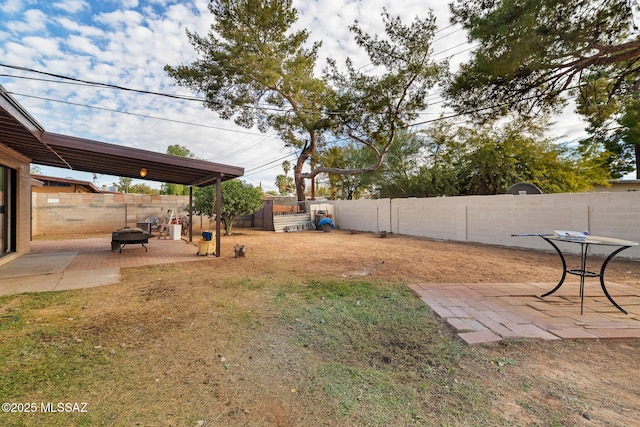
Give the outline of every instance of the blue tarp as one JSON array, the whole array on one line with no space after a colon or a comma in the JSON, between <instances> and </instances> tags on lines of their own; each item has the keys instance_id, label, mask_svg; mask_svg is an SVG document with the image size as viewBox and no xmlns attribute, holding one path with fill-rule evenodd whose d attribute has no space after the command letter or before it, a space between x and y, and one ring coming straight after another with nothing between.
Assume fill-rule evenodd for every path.
<instances>
[{"instance_id":1,"label":"blue tarp","mask_svg":"<svg viewBox=\"0 0 640 427\"><path fill-rule=\"evenodd\" d=\"M318 222L317 226L321 227L322 225L326 224L330 224L331 228L334 229L335 227L332 219L328 217L325 217Z\"/></svg>"}]
</instances>

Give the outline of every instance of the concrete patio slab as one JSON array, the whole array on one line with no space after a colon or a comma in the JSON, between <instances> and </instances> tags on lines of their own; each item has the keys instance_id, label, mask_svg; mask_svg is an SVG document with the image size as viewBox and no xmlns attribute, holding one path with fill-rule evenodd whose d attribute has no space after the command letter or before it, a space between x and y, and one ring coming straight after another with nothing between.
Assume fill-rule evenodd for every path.
<instances>
[{"instance_id":1,"label":"concrete patio slab","mask_svg":"<svg viewBox=\"0 0 640 427\"><path fill-rule=\"evenodd\" d=\"M72 252L63 252L32 254L26 254L7 264L0 267L0 280L4 279L20 277L62 273L78 254L77 250Z\"/></svg>"},{"instance_id":2,"label":"concrete patio slab","mask_svg":"<svg viewBox=\"0 0 640 427\"><path fill-rule=\"evenodd\" d=\"M215 262L215 256L207 257L197 256L198 249L196 244L182 240L151 239L147 245L148 251L140 245L127 246L120 252L111 250L111 237L95 237L95 238L60 240L45 240L31 242L31 252L0 266L0 295L6 295L27 292L36 292L64 290L102 286L117 282L120 278L120 268L192 261Z\"/></svg>"}]
</instances>

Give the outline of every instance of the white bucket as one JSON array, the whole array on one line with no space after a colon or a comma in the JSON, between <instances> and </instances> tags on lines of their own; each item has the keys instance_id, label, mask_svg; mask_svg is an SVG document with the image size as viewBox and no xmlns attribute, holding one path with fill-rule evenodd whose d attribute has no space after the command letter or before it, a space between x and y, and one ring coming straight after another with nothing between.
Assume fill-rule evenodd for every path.
<instances>
[{"instance_id":1,"label":"white bucket","mask_svg":"<svg viewBox=\"0 0 640 427\"><path fill-rule=\"evenodd\" d=\"M182 228L181 224L173 224L169 226L169 232L170 240L180 240L181 236L181 228Z\"/></svg>"}]
</instances>

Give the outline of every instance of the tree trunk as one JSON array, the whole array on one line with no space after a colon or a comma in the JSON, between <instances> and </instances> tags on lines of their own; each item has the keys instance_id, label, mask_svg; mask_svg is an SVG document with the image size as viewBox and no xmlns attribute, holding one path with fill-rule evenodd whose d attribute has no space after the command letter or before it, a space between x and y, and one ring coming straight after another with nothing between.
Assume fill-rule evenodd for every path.
<instances>
[{"instance_id":1,"label":"tree trunk","mask_svg":"<svg viewBox=\"0 0 640 427\"><path fill-rule=\"evenodd\" d=\"M302 166L304 165L304 161L301 161L302 155L299 158L297 163L294 169L294 173L296 190L297 200L300 201L305 201L305 185L304 178L302 178Z\"/></svg>"},{"instance_id":2,"label":"tree trunk","mask_svg":"<svg viewBox=\"0 0 640 427\"><path fill-rule=\"evenodd\" d=\"M299 201L305 201L305 179L302 173L302 169L307 160L315 153L317 146L317 134L313 131L309 131L309 137L310 137L299 156L294 169L294 178L296 187L297 199Z\"/></svg>"}]
</instances>

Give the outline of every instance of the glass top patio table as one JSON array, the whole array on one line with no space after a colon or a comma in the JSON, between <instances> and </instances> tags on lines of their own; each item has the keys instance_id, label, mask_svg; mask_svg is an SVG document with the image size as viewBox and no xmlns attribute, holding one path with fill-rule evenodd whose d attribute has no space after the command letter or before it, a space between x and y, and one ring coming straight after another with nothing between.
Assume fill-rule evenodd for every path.
<instances>
[{"instance_id":1,"label":"glass top patio table","mask_svg":"<svg viewBox=\"0 0 640 427\"><path fill-rule=\"evenodd\" d=\"M639 246L638 242L608 237L590 235L578 236L561 235L557 233L555 234L515 234L512 236L539 236L550 244L556 251L560 257L562 264L563 271L561 279L555 287L541 296L543 298L556 292L563 284L568 274L576 275L580 277L580 286L581 314L583 314L584 300L584 283L585 277L599 277L601 288L608 299L616 308L625 314L629 314L613 300L606 287L604 276L606 268L609 263L617 254L626 249L635 246ZM590 245L607 246L615 248L607 257L601 265L599 272L591 271L587 269L587 261L588 249ZM568 243L581 245L580 258L580 267L577 269L568 269L565 257L563 253L556 242Z\"/></svg>"}]
</instances>

